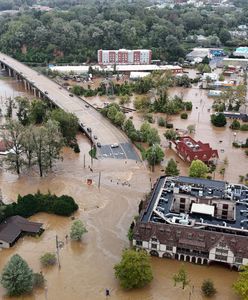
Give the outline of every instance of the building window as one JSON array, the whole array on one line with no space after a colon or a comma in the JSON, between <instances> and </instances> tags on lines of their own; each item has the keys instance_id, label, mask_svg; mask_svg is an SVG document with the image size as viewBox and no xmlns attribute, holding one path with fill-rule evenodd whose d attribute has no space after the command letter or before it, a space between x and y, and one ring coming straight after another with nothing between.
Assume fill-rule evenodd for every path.
<instances>
[{"instance_id":1,"label":"building window","mask_svg":"<svg viewBox=\"0 0 248 300\"><path fill-rule=\"evenodd\" d=\"M152 240L151 238L152 242L157 242L157 238L152 238Z\"/></svg>"},{"instance_id":2,"label":"building window","mask_svg":"<svg viewBox=\"0 0 248 300\"><path fill-rule=\"evenodd\" d=\"M136 240L136 245L138 246L142 246L142 241L138 240Z\"/></svg>"},{"instance_id":3,"label":"building window","mask_svg":"<svg viewBox=\"0 0 248 300\"><path fill-rule=\"evenodd\" d=\"M166 246L166 250L168 251L172 251L173 249L173 247L171 246Z\"/></svg>"},{"instance_id":4,"label":"building window","mask_svg":"<svg viewBox=\"0 0 248 300\"><path fill-rule=\"evenodd\" d=\"M153 249L157 249L157 244L151 244L151 248Z\"/></svg>"},{"instance_id":5,"label":"building window","mask_svg":"<svg viewBox=\"0 0 248 300\"><path fill-rule=\"evenodd\" d=\"M228 254L228 250L220 248L216 248L216 252L221 253L223 255L227 255Z\"/></svg>"},{"instance_id":6,"label":"building window","mask_svg":"<svg viewBox=\"0 0 248 300\"><path fill-rule=\"evenodd\" d=\"M215 259L225 261L227 261L227 256L223 256L223 255L216 254L215 257Z\"/></svg>"},{"instance_id":7,"label":"building window","mask_svg":"<svg viewBox=\"0 0 248 300\"><path fill-rule=\"evenodd\" d=\"M240 265L243 261L244 260L240 257L236 257L235 260L236 263L240 263Z\"/></svg>"}]
</instances>

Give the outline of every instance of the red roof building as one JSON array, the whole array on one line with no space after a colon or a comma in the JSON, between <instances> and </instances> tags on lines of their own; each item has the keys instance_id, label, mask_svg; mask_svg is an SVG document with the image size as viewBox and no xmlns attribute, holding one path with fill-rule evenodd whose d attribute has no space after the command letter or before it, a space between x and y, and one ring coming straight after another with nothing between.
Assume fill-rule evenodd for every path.
<instances>
[{"instance_id":1,"label":"red roof building","mask_svg":"<svg viewBox=\"0 0 248 300\"><path fill-rule=\"evenodd\" d=\"M185 137L180 137L175 141L173 141L172 146L172 148L184 161L191 162L194 160L200 160L207 164L215 162L215 160L219 158L217 150L213 150L210 146L209 143L203 143L200 141L197 142L189 136L183 136Z\"/></svg>"}]
</instances>

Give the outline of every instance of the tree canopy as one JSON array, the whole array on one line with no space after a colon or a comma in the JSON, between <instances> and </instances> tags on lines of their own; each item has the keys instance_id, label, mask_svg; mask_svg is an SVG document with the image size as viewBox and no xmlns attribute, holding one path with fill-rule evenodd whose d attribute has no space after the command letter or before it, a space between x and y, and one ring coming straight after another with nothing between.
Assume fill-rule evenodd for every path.
<instances>
[{"instance_id":1,"label":"tree canopy","mask_svg":"<svg viewBox=\"0 0 248 300\"><path fill-rule=\"evenodd\" d=\"M248 299L248 266L246 265L241 268L241 272L239 273L239 277L237 281L234 283L233 287L236 292L241 298L241 299L246 300Z\"/></svg>"},{"instance_id":2,"label":"tree canopy","mask_svg":"<svg viewBox=\"0 0 248 300\"><path fill-rule=\"evenodd\" d=\"M3 286L7 291L10 296L18 296L32 291L33 287L33 273L26 262L17 254L16 254L12 256L10 260L4 268L1 277L1 282Z\"/></svg>"},{"instance_id":3,"label":"tree canopy","mask_svg":"<svg viewBox=\"0 0 248 300\"><path fill-rule=\"evenodd\" d=\"M114 267L116 276L120 281L121 286L126 289L139 288L144 286L151 282L153 278L152 271L150 264L150 259L148 255L145 251L138 251L128 249L123 251L121 262Z\"/></svg>"},{"instance_id":4,"label":"tree canopy","mask_svg":"<svg viewBox=\"0 0 248 300\"><path fill-rule=\"evenodd\" d=\"M190 166L189 171L189 176L191 177L206 178L206 176L209 170L206 164L200 160L193 160Z\"/></svg>"}]
</instances>

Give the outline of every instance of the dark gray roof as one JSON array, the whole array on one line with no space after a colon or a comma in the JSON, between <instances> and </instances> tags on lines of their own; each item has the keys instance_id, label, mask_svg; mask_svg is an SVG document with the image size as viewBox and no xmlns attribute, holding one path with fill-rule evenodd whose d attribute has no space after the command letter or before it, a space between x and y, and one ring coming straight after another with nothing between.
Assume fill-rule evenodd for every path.
<instances>
[{"instance_id":1,"label":"dark gray roof","mask_svg":"<svg viewBox=\"0 0 248 300\"><path fill-rule=\"evenodd\" d=\"M27 233L39 233L40 230L43 224L35 222L31 222L24 218L20 216L13 216L8 218L0 224L0 240L5 241L3 242L11 243L15 241L20 235L22 232Z\"/></svg>"},{"instance_id":2,"label":"dark gray roof","mask_svg":"<svg viewBox=\"0 0 248 300\"><path fill-rule=\"evenodd\" d=\"M212 188L217 189L224 190L226 185L226 182L217 180L213 180L198 178L182 176L178 176L175 180L177 182L179 182L187 184L193 184L197 185L204 186L207 188Z\"/></svg>"}]
</instances>

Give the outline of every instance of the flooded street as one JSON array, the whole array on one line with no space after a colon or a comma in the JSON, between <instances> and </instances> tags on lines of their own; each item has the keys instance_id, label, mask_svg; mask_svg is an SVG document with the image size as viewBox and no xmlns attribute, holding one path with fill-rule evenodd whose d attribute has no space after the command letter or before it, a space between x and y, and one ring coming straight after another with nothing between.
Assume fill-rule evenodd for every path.
<instances>
[{"instance_id":1,"label":"flooded street","mask_svg":"<svg viewBox=\"0 0 248 300\"><path fill-rule=\"evenodd\" d=\"M19 240L13 248L0 251L0 271L13 254L17 253L23 257L35 272L41 272L39 259L42 254L55 251L55 236L58 235L59 240L64 241L64 247L60 250L61 270L57 266L42 270L47 281L47 300L96 300L105 299L105 288L110 289L111 299L126 300L161 300L204 299L201 294L200 287L203 280L209 278L213 280L218 292L213 299L224 300L238 300L233 292L231 286L239 274L221 266L202 266L184 263L191 281L191 286L183 290L179 287L174 287L172 277L182 264L174 260L152 258L152 266L154 279L150 285L144 289L128 291L122 290L114 276L113 267L120 259L122 249L130 245L126 236L130 224L134 216L138 214L137 207L139 202L150 189L150 175L153 179L160 174L160 170L151 175L143 162L116 160L106 159L93 161L93 172L88 168L90 161L89 152L90 146L88 141L81 133L78 137L81 153L75 154L71 149L64 149L63 160L58 162L52 173L41 179L36 172L32 176L22 175L20 177L2 170L0 176L0 185L5 203L16 200L18 194L34 193L38 190L45 192L49 191L58 195L67 194L73 197L80 207L74 218L80 218L86 225L88 231L85 235L81 243L65 241L65 236L69 233L72 220L68 218L40 213L32 217L31 220L44 223L45 232L38 238L26 237ZM206 96L204 91L189 89L185 91L184 99L193 101L194 108L188 120L181 120L180 116L172 117L176 128L185 128L190 124L196 123L196 131L195 138L205 142L209 141L211 146L218 149L224 149L224 153L220 153L220 161L228 156L229 163L225 176L228 180L238 181L238 175L247 173L248 167L243 151L230 148L234 134L229 128L221 129L210 129L209 116L206 112L211 105L211 101ZM11 96L24 92L21 86L13 80L0 80L0 97ZM40 300L46 299L45 290L37 290L33 295L20 298L27 300L35 299ZM4 294L4 290L0 286L0 299L8 299ZM247 134L238 132L237 139L244 139ZM93 179L93 183L90 187L85 183L88 178ZM98 188L99 172L101 171L100 189ZM180 164L183 172L187 172L184 164ZM84 154L86 159L86 168L84 168ZM172 155L169 150L166 160ZM131 186L122 184L127 181ZM199 98L194 95L197 91ZM216 178L220 176L216 173Z\"/></svg>"}]
</instances>

